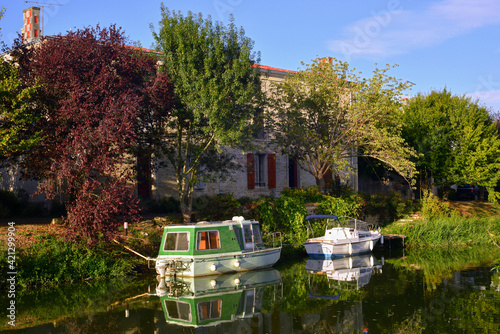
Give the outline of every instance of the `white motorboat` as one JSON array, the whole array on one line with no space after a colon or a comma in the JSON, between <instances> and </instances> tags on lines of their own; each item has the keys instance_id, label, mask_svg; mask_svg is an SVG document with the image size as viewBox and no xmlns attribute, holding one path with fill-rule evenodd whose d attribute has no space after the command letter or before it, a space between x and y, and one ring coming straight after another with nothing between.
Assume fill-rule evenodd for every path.
<instances>
[{"instance_id":1,"label":"white motorboat","mask_svg":"<svg viewBox=\"0 0 500 334\"><path fill-rule=\"evenodd\" d=\"M314 257L324 257L345 256L366 253L372 251L376 244L380 239L383 244L383 238L381 234L380 229L373 225L357 219L349 217L338 217L334 215L310 215L306 217L308 224L308 228L311 229L310 220L317 219L326 219L327 221L324 236L318 237L308 238L305 244L305 248L309 256Z\"/></svg>"}]
</instances>

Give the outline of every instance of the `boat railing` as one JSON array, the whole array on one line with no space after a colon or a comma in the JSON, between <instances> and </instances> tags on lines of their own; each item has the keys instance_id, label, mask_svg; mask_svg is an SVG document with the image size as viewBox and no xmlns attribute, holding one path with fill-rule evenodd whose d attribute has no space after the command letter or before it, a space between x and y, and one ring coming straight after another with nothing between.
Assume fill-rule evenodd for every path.
<instances>
[{"instance_id":1,"label":"boat railing","mask_svg":"<svg viewBox=\"0 0 500 334\"><path fill-rule=\"evenodd\" d=\"M280 232L268 232L270 233L266 233L266 238L265 245L268 247L276 248L277 247L282 248L282 233Z\"/></svg>"},{"instance_id":2,"label":"boat railing","mask_svg":"<svg viewBox=\"0 0 500 334\"><path fill-rule=\"evenodd\" d=\"M338 223L338 227L349 228L351 228L362 231L367 231L374 230L379 226L376 224L368 223L368 222L358 219L346 216L341 216L343 217L339 217L339 221L333 223ZM330 227L334 227L332 226L330 225Z\"/></svg>"}]
</instances>

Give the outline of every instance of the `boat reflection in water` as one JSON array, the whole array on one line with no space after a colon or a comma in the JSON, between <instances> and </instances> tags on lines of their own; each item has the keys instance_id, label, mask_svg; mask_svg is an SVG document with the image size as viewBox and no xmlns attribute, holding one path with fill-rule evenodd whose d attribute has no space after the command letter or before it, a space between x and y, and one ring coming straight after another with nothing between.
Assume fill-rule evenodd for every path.
<instances>
[{"instance_id":1,"label":"boat reflection in water","mask_svg":"<svg viewBox=\"0 0 500 334\"><path fill-rule=\"evenodd\" d=\"M372 273L377 273L382 271L382 264L377 260L373 254L366 254L362 255L328 259L316 259L308 258L306 265L306 269L310 274L319 275L325 275L330 282L332 280L340 282L346 282L351 285L355 285L356 289L359 289L369 283Z\"/></svg>"},{"instance_id":2,"label":"boat reflection in water","mask_svg":"<svg viewBox=\"0 0 500 334\"><path fill-rule=\"evenodd\" d=\"M269 286L278 286L281 282L280 272L274 269L268 269L213 276L198 277L194 278L168 276L164 279L161 279L156 289L156 295L160 297L161 303L167 323L193 327L206 326L214 326L222 323L235 321L239 319L252 317L261 312L265 288Z\"/></svg>"}]
</instances>

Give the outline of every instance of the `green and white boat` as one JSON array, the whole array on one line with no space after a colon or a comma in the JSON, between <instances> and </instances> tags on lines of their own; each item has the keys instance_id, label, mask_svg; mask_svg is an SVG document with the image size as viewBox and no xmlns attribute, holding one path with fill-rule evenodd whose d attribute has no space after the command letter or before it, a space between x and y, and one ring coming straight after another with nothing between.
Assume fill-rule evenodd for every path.
<instances>
[{"instance_id":1,"label":"green and white boat","mask_svg":"<svg viewBox=\"0 0 500 334\"><path fill-rule=\"evenodd\" d=\"M281 283L281 276L279 270L267 269L192 278L193 277L179 277L169 276L161 279L156 289L156 294L160 299L167 323L190 327L210 327L229 322L250 320L261 312L266 288L278 287ZM279 289L275 289L275 293L279 295Z\"/></svg>"},{"instance_id":2,"label":"green and white boat","mask_svg":"<svg viewBox=\"0 0 500 334\"><path fill-rule=\"evenodd\" d=\"M159 252L155 266L157 273L162 277L173 275L187 277L193 277L244 271L270 267L274 265L279 259L281 254L281 238L271 247L266 247L263 242L259 222L252 220L246 220L242 217L232 217L234 219L220 222L202 222L165 226Z\"/></svg>"}]
</instances>

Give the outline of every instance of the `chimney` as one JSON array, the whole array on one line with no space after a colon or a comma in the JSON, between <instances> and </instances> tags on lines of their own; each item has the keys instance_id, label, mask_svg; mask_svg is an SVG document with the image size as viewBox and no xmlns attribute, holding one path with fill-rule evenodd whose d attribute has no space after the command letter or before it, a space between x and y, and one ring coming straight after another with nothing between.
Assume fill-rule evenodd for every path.
<instances>
[{"instance_id":1,"label":"chimney","mask_svg":"<svg viewBox=\"0 0 500 334\"><path fill-rule=\"evenodd\" d=\"M331 57L324 57L320 59L319 64L320 62L320 67L323 68L323 64L333 64L333 58Z\"/></svg>"},{"instance_id":2,"label":"chimney","mask_svg":"<svg viewBox=\"0 0 500 334\"><path fill-rule=\"evenodd\" d=\"M24 26L21 30L22 38L24 43L28 43L33 41L41 37L41 31L40 26L41 28L40 15L40 7L30 7L30 8L23 10L23 16Z\"/></svg>"}]
</instances>

